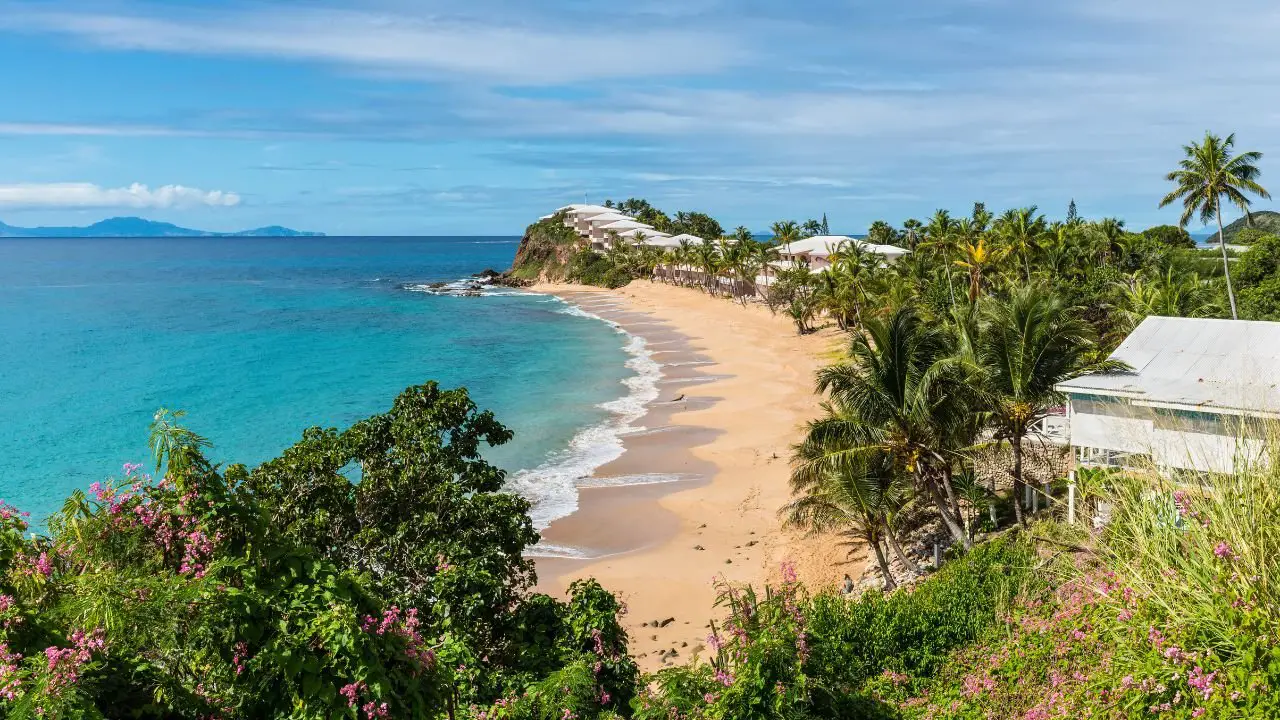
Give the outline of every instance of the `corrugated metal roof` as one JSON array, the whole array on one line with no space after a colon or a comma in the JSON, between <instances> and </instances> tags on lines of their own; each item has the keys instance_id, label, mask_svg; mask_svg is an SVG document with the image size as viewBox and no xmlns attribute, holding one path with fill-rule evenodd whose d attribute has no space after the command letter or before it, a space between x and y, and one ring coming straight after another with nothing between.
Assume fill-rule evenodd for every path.
<instances>
[{"instance_id":1,"label":"corrugated metal roof","mask_svg":"<svg viewBox=\"0 0 1280 720\"><path fill-rule=\"evenodd\" d=\"M1272 322L1160 317L1153 316L1145 319L1110 357L1130 364L1130 372L1088 375L1060 384L1058 389L1074 393L1120 394L1132 397L1139 403L1197 406L1214 409L1280 413L1280 323Z\"/></svg>"}]
</instances>

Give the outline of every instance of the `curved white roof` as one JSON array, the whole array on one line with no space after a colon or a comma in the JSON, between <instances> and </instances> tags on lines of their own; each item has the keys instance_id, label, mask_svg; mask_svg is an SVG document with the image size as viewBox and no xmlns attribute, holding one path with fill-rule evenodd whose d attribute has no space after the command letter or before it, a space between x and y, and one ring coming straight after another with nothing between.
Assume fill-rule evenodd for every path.
<instances>
[{"instance_id":1,"label":"curved white roof","mask_svg":"<svg viewBox=\"0 0 1280 720\"><path fill-rule=\"evenodd\" d=\"M689 234L680 234L670 238L670 239L676 247L683 241L687 241L692 244L699 245L706 243L707 241L700 237Z\"/></svg>"},{"instance_id":2,"label":"curved white roof","mask_svg":"<svg viewBox=\"0 0 1280 720\"><path fill-rule=\"evenodd\" d=\"M582 205L578 206L571 206L567 213L572 216L582 218L609 213L618 213L617 208L611 208L595 205Z\"/></svg>"},{"instance_id":3,"label":"curved white roof","mask_svg":"<svg viewBox=\"0 0 1280 720\"><path fill-rule=\"evenodd\" d=\"M837 252L842 245L856 245L865 251L870 252L892 259L908 254L908 250L894 246L869 243L865 241L847 236L814 236L778 247L780 253L792 255L804 254L816 257L826 257L833 253Z\"/></svg>"},{"instance_id":4,"label":"curved white roof","mask_svg":"<svg viewBox=\"0 0 1280 720\"><path fill-rule=\"evenodd\" d=\"M627 218L603 225L600 229L607 230L614 230L618 231L636 229L647 230L651 230L652 226ZM592 219L592 224L596 225L596 220Z\"/></svg>"},{"instance_id":5,"label":"curved white roof","mask_svg":"<svg viewBox=\"0 0 1280 720\"><path fill-rule=\"evenodd\" d=\"M609 224L624 220L633 220L629 217L615 211L611 211L606 213L600 213L584 217L589 224L593 226L604 224Z\"/></svg>"}]
</instances>

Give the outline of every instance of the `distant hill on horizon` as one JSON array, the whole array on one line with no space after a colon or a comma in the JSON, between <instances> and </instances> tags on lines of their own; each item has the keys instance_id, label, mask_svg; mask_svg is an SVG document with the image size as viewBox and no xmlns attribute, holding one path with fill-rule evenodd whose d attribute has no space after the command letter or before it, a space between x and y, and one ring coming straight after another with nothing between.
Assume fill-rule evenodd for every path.
<instances>
[{"instance_id":1,"label":"distant hill on horizon","mask_svg":"<svg viewBox=\"0 0 1280 720\"><path fill-rule=\"evenodd\" d=\"M1251 212L1250 217L1242 217L1231 223L1224 226L1223 231L1227 244L1233 244L1239 232L1250 227L1271 234L1280 235L1280 212L1269 210L1259 210ZM1215 228L1207 234L1205 239L1216 242L1218 233Z\"/></svg>"},{"instance_id":2,"label":"distant hill on horizon","mask_svg":"<svg viewBox=\"0 0 1280 720\"><path fill-rule=\"evenodd\" d=\"M83 227L37 227L31 228L12 226L0 221L0 237L47 237L51 238L132 237L323 237L325 233L296 230L276 225L235 232L216 232L191 229L164 222L152 221L137 217L114 217Z\"/></svg>"}]
</instances>

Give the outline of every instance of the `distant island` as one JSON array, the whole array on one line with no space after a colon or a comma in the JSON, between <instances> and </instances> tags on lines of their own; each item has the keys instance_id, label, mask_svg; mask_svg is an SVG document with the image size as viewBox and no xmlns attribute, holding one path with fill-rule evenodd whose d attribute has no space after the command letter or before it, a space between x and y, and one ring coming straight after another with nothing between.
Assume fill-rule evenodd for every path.
<instances>
[{"instance_id":1,"label":"distant island","mask_svg":"<svg viewBox=\"0 0 1280 720\"><path fill-rule=\"evenodd\" d=\"M83 227L41 227L29 228L13 226L0 222L0 237L48 237L52 238L79 237L292 237L322 237L325 233L296 230L280 226L269 226L235 232L217 232L189 229L169 223L153 221L135 217L114 217Z\"/></svg>"}]
</instances>

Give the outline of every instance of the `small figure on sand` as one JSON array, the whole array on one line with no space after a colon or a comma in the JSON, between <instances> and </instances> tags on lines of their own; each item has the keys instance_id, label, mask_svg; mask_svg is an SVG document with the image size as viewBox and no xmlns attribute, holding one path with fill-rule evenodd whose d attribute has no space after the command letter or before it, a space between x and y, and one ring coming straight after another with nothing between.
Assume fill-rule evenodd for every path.
<instances>
[{"instance_id":1,"label":"small figure on sand","mask_svg":"<svg viewBox=\"0 0 1280 720\"><path fill-rule=\"evenodd\" d=\"M848 574L844 574L842 592L844 595L848 595L852 593L854 589L854 582Z\"/></svg>"}]
</instances>

